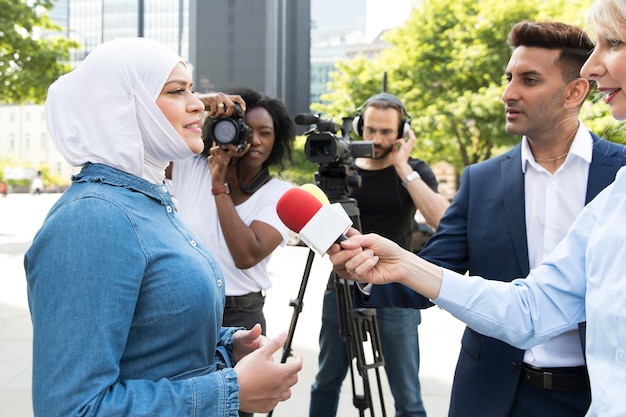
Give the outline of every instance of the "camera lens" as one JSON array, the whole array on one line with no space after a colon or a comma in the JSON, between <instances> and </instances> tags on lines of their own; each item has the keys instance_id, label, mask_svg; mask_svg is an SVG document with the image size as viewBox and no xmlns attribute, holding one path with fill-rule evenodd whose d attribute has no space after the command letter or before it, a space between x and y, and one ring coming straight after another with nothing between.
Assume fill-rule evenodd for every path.
<instances>
[{"instance_id":1,"label":"camera lens","mask_svg":"<svg viewBox=\"0 0 626 417\"><path fill-rule=\"evenodd\" d=\"M237 127L231 119L224 118L224 119L218 119L213 127L213 135L216 142L221 145L226 144L231 144L237 137Z\"/></svg>"}]
</instances>

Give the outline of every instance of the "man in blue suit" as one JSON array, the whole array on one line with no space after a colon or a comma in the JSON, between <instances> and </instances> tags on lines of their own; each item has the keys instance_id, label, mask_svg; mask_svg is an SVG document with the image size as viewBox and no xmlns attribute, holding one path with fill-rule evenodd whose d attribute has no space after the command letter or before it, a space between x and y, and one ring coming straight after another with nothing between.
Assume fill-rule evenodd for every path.
<instances>
[{"instance_id":1,"label":"man in blue suit","mask_svg":"<svg viewBox=\"0 0 626 417\"><path fill-rule=\"evenodd\" d=\"M593 46L588 37L578 28L558 23L539 23L523 22L513 26L507 41L513 51L506 70L507 85L502 97L505 107L507 132L523 136L520 144L505 154L466 168L461 178L459 190L441 221L439 227L420 254L425 259L458 272L494 279L523 277L547 255L563 237L577 214L599 192L614 180L617 170L626 163L625 147L604 140L587 130L577 117L589 90L588 82L580 77L580 70ZM449 417L492 417L584 416L591 400L581 338L578 327L574 326L546 343L524 351L466 328L453 382ZM372 287L367 306L378 307L386 305L424 307L429 301L399 284Z\"/></svg>"}]
</instances>

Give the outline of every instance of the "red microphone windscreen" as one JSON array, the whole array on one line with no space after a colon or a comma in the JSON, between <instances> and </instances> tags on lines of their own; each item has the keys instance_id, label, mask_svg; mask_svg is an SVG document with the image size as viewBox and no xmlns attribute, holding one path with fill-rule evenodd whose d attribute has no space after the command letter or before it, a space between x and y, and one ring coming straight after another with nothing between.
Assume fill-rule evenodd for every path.
<instances>
[{"instance_id":1,"label":"red microphone windscreen","mask_svg":"<svg viewBox=\"0 0 626 417\"><path fill-rule=\"evenodd\" d=\"M322 203L312 194L300 188L291 188L285 192L278 201L276 207L277 214L283 223L292 231L299 233L301 230L318 211L322 207Z\"/></svg>"}]
</instances>

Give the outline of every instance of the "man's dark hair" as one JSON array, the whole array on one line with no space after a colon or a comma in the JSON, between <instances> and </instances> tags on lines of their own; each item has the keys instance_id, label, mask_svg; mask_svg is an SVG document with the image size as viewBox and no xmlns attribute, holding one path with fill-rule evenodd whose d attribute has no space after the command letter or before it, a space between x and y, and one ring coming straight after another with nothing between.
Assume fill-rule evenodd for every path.
<instances>
[{"instance_id":1,"label":"man's dark hair","mask_svg":"<svg viewBox=\"0 0 626 417\"><path fill-rule=\"evenodd\" d=\"M514 25L508 35L507 44L513 49L522 46L561 50L556 63L561 69L564 81L569 82L580 77L580 70L594 48L594 43L590 38L581 28L559 22L537 22L523 21Z\"/></svg>"}]
</instances>

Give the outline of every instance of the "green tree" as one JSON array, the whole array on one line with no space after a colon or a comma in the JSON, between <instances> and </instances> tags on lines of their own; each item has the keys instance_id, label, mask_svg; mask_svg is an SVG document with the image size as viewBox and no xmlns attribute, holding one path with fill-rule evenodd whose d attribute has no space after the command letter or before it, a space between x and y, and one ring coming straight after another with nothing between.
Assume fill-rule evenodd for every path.
<instances>
[{"instance_id":1,"label":"green tree","mask_svg":"<svg viewBox=\"0 0 626 417\"><path fill-rule=\"evenodd\" d=\"M398 91L406 91L407 106L414 115L413 126L419 138L428 138L420 143L428 146L433 154L442 157L457 166L465 166L491 157L494 147L508 146L516 141L503 131L504 118L500 98L502 78L510 52L506 42L507 33L513 24L533 14L537 1L512 2L460 0L426 0L421 8L416 8L404 26L390 33L387 38L396 48L408 53L400 53L406 60L394 70L392 80L401 80ZM391 64L395 54L389 51L380 58ZM422 153L428 154L425 148Z\"/></svg>"},{"instance_id":2,"label":"green tree","mask_svg":"<svg viewBox=\"0 0 626 417\"><path fill-rule=\"evenodd\" d=\"M44 102L48 86L61 75L71 69L67 63L70 48L79 46L75 42L53 34L61 29L53 25L47 16L48 10L52 8L53 0L0 0L0 102L21 104L25 102L38 103ZM41 36L44 32L47 36Z\"/></svg>"},{"instance_id":3,"label":"green tree","mask_svg":"<svg viewBox=\"0 0 626 417\"><path fill-rule=\"evenodd\" d=\"M339 123L342 117L347 117L353 115L357 108L370 96L381 90L382 80L382 72L378 68L375 62L363 56L359 56L351 60L341 61L336 64L336 71L330 73L330 80L328 84L329 93L321 95L322 103L312 103L311 107L313 111L321 113L324 117L332 119Z\"/></svg>"},{"instance_id":4,"label":"green tree","mask_svg":"<svg viewBox=\"0 0 626 417\"><path fill-rule=\"evenodd\" d=\"M351 110L369 96L379 91L383 72L387 74L389 92L398 95L407 105L418 140L414 154L431 163L444 159L460 169L464 166L487 159L519 142L519 138L507 134L504 129L504 116L501 96L505 83L503 76L511 51L506 42L507 33L515 23L524 20L558 20L580 25L584 24L584 12L592 0L520 0L504 2L500 0L424 0L416 6L403 26L387 33L384 39L393 45L373 61L361 57L338 64L329 84L330 93L321 97L327 104L322 103L312 108L334 117ZM606 106L599 108L592 100L583 113L587 125L615 140L620 131L611 124Z\"/></svg>"}]
</instances>

